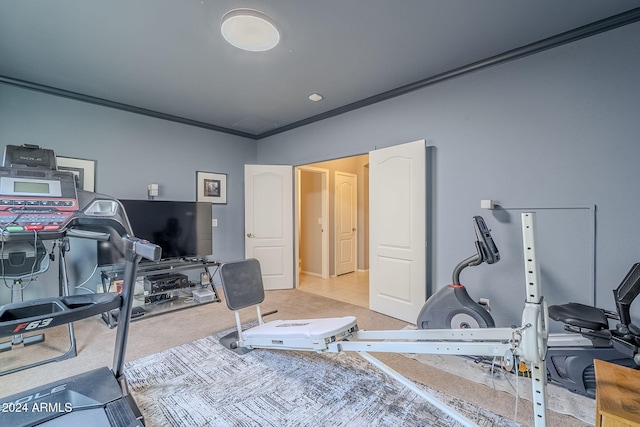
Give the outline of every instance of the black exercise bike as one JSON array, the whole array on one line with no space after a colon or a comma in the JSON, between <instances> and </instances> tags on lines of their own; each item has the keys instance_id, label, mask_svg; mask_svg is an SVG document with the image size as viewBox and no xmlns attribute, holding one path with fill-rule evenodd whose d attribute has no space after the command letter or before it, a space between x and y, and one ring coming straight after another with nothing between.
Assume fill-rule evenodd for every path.
<instances>
[{"instance_id":1,"label":"black exercise bike","mask_svg":"<svg viewBox=\"0 0 640 427\"><path fill-rule=\"evenodd\" d=\"M595 398L595 377L593 360L598 359L636 369L640 368L640 329L632 323L630 313L631 304L640 293L640 263L636 263L613 293L616 305L616 312L576 303L549 306L549 318L564 323L566 334L549 334L547 341L546 365L549 381L577 393ZM477 239L476 244L476 254L462 261L454 268L452 284L440 289L426 301L417 319L417 328L426 329L495 327L495 323L485 304L473 300L469 295L464 285L460 284L460 275L464 268L485 263L492 264L500 260L499 252L482 217L477 216L473 218Z\"/></svg>"}]
</instances>

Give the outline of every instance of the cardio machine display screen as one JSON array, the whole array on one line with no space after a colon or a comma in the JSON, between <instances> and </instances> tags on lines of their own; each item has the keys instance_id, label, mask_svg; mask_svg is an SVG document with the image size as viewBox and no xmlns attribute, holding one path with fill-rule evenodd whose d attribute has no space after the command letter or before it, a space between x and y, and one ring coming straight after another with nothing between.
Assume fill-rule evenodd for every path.
<instances>
[{"instance_id":1,"label":"cardio machine display screen","mask_svg":"<svg viewBox=\"0 0 640 427\"><path fill-rule=\"evenodd\" d=\"M46 196L47 197L62 197L62 188L60 180L50 179L29 179L10 177L2 177L0 180L0 195L5 196L15 196L38 197Z\"/></svg>"},{"instance_id":2,"label":"cardio machine display screen","mask_svg":"<svg viewBox=\"0 0 640 427\"><path fill-rule=\"evenodd\" d=\"M14 181L14 192L19 193L47 194L50 194L50 188L49 183L45 182L21 181Z\"/></svg>"}]
</instances>

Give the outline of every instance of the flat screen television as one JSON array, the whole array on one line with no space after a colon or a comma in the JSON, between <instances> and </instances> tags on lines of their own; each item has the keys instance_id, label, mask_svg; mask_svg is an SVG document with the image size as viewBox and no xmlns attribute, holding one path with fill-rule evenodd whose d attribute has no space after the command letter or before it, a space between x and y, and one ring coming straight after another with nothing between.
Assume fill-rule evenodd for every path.
<instances>
[{"instance_id":1,"label":"flat screen television","mask_svg":"<svg viewBox=\"0 0 640 427\"><path fill-rule=\"evenodd\" d=\"M177 258L204 257L212 254L212 221L211 204L202 202L140 200L133 200L121 199L120 201L125 209L134 236L144 239L156 244L162 248L162 258ZM119 258L114 252L111 245L98 243L98 265L105 265L117 263Z\"/></svg>"}]
</instances>

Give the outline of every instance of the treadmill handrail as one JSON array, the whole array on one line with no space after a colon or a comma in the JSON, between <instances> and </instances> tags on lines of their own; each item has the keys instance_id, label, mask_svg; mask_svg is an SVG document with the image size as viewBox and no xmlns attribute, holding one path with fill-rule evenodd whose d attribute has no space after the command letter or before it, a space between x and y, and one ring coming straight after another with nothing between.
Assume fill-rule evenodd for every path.
<instances>
[{"instance_id":1,"label":"treadmill handrail","mask_svg":"<svg viewBox=\"0 0 640 427\"><path fill-rule=\"evenodd\" d=\"M161 247L150 242L125 233L123 229L110 235L110 239L117 239L116 243L122 246L124 254L124 263L125 267L122 294L90 294L56 297L18 303L10 303L0 307L0 336L12 335L23 330L38 330L71 322L103 313L113 309L119 308L121 313L117 329L114 356L113 371L117 381L123 381L124 375L124 362L138 264L142 257L157 262L161 257ZM93 230L86 231L79 227L82 232L75 234L70 226L63 235L70 232L78 237L91 238L102 240L106 234ZM103 224L107 227L112 220L106 218ZM94 225L99 226L101 219L97 218ZM34 311L40 313L34 315Z\"/></svg>"},{"instance_id":2,"label":"treadmill handrail","mask_svg":"<svg viewBox=\"0 0 640 427\"><path fill-rule=\"evenodd\" d=\"M122 306L122 296L117 293L103 293L101 294L89 294L44 298L8 304L0 307L0 337L9 336L20 333L44 329L70 323L100 314Z\"/></svg>"}]
</instances>

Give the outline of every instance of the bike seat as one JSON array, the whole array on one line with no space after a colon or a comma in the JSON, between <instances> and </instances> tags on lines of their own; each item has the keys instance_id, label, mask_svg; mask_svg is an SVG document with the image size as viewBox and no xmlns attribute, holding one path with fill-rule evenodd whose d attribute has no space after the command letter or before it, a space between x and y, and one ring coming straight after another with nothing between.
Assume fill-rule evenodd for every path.
<instances>
[{"instance_id":1,"label":"bike seat","mask_svg":"<svg viewBox=\"0 0 640 427\"><path fill-rule=\"evenodd\" d=\"M590 306L578 303L566 303L568 304L550 306L548 310L550 318L576 327L589 329L597 331L609 329L608 320L603 310Z\"/></svg>"}]
</instances>

